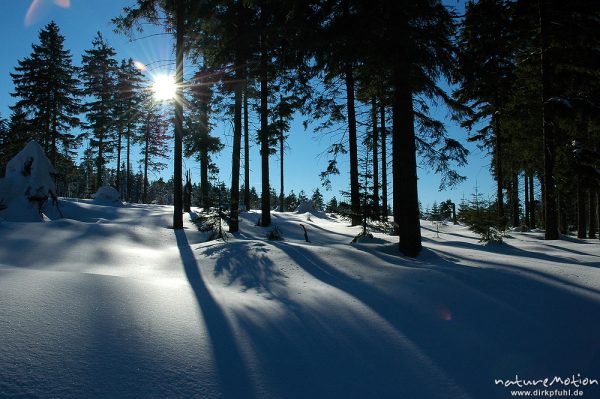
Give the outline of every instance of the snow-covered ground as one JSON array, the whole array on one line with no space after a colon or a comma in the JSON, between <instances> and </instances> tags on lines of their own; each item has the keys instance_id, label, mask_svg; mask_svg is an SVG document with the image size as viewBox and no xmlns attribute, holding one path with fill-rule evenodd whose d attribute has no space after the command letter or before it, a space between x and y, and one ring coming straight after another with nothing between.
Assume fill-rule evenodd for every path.
<instances>
[{"instance_id":1,"label":"snow-covered ground","mask_svg":"<svg viewBox=\"0 0 600 399\"><path fill-rule=\"evenodd\" d=\"M375 233L374 238L349 245L360 229L336 218L273 212L273 219L285 240L272 242L265 238L270 228L257 227L258 212L244 213L240 232L226 241L202 242L204 235L187 219L185 231L170 230L171 206L100 206L89 201L63 200L60 205L64 218L42 223L0 222L0 397L214 398L509 398L511 389L496 385L494 379L536 379L577 376L600 379L600 244L593 240L543 241L541 233L513 233L502 246L483 245L463 226L441 225L439 237L431 223L423 221L424 251L415 261L398 255L397 238ZM579 388L590 398L600 393L597 386ZM301 223L307 228L310 243L305 242Z\"/></svg>"}]
</instances>

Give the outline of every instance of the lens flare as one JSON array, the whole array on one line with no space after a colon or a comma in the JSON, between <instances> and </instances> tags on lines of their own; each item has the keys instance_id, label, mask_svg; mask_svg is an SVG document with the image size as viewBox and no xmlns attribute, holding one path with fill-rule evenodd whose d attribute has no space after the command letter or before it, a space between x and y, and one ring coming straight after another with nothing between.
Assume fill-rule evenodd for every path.
<instances>
[{"instance_id":1,"label":"lens flare","mask_svg":"<svg viewBox=\"0 0 600 399\"><path fill-rule=\"evenodd\" d=\"M49 0L33 0L30 5L25 16L24 21L25 26L28 27L38 21L42 16L48 12L48 8L50 4ZM61 8L71 8L71 0L54 0L53 4Z\"/></svg>"},{"instance_id":2,"label":"lens flare","mask_svg":"<svg viewBox=\"0 0 600 399\"><path fill-rule=\"evenodd\" d=\"M70 8L71 4L71 1L69 0L54 0L54 4L62 8Z\"/></svg>"},{"instance_id":3,"label":"lens flare","mask_svg":"<svg viewBox=\"0 0 600 399\"><path fill-rule=\"evenodd\" d=\"M34 22L37 18L40 12L40 9L42 5L42 0L33 0L27 11L26 15L25 16L24 22L27 27L33 24Z\"/></svg>"},{"instance_id":4,"label":"lens flare","mask_svg":"<svg viewBox=\"0 0 600 399\"><path fill-rule=\"evenodd\" d=\"M442 305L436 309L436 311L437 317L442 320L447 321L451 321L453 318L452 312L446 306Z\"/></svg>"},{"instance_id":5,"label":"lens flare","mask_svg":"<svg viewBox=\"0 0 600 399\"><path fill-rule=\"evenodd\" d=\"M142 72L144 72L147 68L145 64L141 62L136 60L133 64L134 64L135 68Z\"/></svg>"}]
</instances>

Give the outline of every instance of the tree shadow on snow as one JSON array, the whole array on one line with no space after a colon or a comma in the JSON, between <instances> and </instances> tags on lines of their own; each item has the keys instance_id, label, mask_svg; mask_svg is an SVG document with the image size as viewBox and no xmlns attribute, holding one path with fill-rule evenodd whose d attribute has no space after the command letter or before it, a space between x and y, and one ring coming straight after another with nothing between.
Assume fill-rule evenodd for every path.
<instances>
[{"instance_id":1,"label":"tree shadow on snow","mask_svg":"<svg viewBox=\"0 0 600 399\"><path fill-rule=\"evenodd\" d=\"M219 378L219 384L221 392L224 398L254 398L254 392L243 360L240 354L237 343L225 314L206 286L199 266L183 230L175 230L177 244L186 276L195 296L207 329Z\"/></svg>"},{"instance_id":2,"label":"tree shadow on snow","mask_svg":"<svg viewBox=\"0 0 600 399\"><path fill-rule=\"evenodd\" d=\"M600 262L586 262L559 256L551 255L541 252L534 252L513 246L507 243L499 245L486 245L475 243L460 241L445 241L442 243L424 237L422 242L435 242L436 244L447 245L457 248L462 248L482 253L482 257L480 259L485 263L485 252L495 256L500 255L507 255L530 259L537 259L550 262L562 264L576 264L598 268L600 267Z\"/></svg>"},{"instance_id":3,"label":"tree shadow on snow","mask_svg":"<svg viewBox=\"0 0 600 399\"><path fill-rule=\"evenodd\" d=\"M285 280L286 276L274 263L269 256L269 249L267 245L261 242L240 240L221 245L214 245L203 250L202 255L208 257L215 257L216 261L213 273L217 277L226 277L228 286L240 285L242 292L253 290L259 293L266 294L267 299L277 299L284 301L279 293L286 285Z\"/></svg>"},{"instance_id":4,"label":"tree shadow on snow","mask_svg":"<svg viewBox=\"0 0 600 399\"><path fill-rule=\"evenodd\" d=\"M526 274L504 274L498 270L463 267L427 248L416 261L405 259L407 263L449 276L443 279L437 274L424 274L422 294L418 290L419 285L409 281L404 288L417 287L415 294L422 298L422 307L404 303L367 283L355 279L344 273L342 268L333 266L304 248L279 242L276 246L285 252L307 272L322 282L343 291L361 302L407 337L453 381L474 398L487 397L505 397L506 391L494 385L494 378L514 378L515 374L539 378L590 372L600 367L600 343L597 338L600 333L600 320L591 316L600 313L600 303L589 298L556 286L546 284ZM424 311L429 306L437 306L433 315ZM515 250L519 256L528 256L527 251ZM542 254L542 259L556 261L554 257ZM383 260L393 258L390 254L380 254ZM441 300L438 304L428 304L432 299ZM425 397L422 392L416 396Z\"/></svg>"}]
</instances>

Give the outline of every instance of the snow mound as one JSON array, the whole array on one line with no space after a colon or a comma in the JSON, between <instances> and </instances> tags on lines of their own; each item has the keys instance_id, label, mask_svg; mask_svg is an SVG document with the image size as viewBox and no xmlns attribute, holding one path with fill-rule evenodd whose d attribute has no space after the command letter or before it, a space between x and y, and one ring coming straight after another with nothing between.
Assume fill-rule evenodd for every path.
<instances>
[{"instance_id":1,"label":"snow mound","mask_svg":"<svg viewBox=\"0 0 600 399\"><path fill-rule=\"evenodd\" d=\"M308 213L307 217L312 216L310 215L315 216L319 218L326 219L328 218L325 212L315 209L313 203L310 201L302 201L298 206L295 212L297 214L306 214Z\"/></svg>"},{"instance_id":2,"label":"snow mound","mask_svg":"<svg viewBox=\"0 0 600 399\"><path fill-rule=\"evenodd\" d=\"M0 179L0 217L8 221L21 222L30 222L43 221L42 207L49 198L57 200L54 178L56 171L38 143L31 140L20 152L7 163L5 178Z\"/></svg>"},{"instance_id":3,"label":"snow mound","mask_svg":"<svg viewBox=\"0 0 600 399\"><path fill-rule=\"evenodd\" d=\"M114 188L110 186L101 186L94 195L93 203L98 205L102 205L121 206L123 205L120 199L120 193Z\"/></svg>"}]
</instances>

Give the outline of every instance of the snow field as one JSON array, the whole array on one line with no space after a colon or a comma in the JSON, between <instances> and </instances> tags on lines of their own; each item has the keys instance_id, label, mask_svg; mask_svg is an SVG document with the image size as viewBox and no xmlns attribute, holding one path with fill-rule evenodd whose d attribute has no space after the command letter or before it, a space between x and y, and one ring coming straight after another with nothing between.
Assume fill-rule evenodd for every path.
<instances>
[{"instance_id":1,"label":"snow field","mask_svg":"<svg viewBox=\"0 0 600 399\"><path fill-rule=\"evenodd\" d=\"M350 245L352 238L362 230L332 216L273 212L273 219L285 240L267 241L268 228L254 226L261 213L251 212L242 215L241 231L224 241L203 242L205 237L188 220L183 232L170 229L172 207L151 205L103 206L82 200L62 200L60 209L66 218L43 223L0 222L0 365L0 397L87 397L312 398L509 398L509 390L494 385L494 378L537 377L578 374L600 379L600 249L594 240L544 242L540 233L513 233L503 246L485 246L463 226L441 225L439 236L428 222L423 222L424 252L418 259L403 258L397 251L397 238L374 232L374 238ZM306 226L311 243L306 243L300 223ZM590 397L599 390L587 389Z\"/></svg>"}]
</instances>

